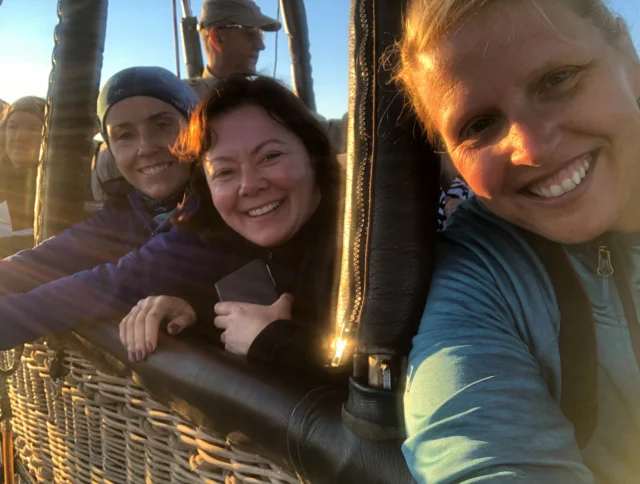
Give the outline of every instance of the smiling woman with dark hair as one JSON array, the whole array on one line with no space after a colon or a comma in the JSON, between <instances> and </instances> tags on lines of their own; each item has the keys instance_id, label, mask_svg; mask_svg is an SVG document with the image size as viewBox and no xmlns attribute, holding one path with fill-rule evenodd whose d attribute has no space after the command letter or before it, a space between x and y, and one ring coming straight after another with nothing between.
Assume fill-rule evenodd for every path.
<instances>
[{"instance_id":1,"label":"smiling woman with dark hair","mask_svg":"<svg viewBox=\"0 0 640 484\"><path fill-rule=\"evenodd\" d=\"M341 204L340 169L324 129L294 94L272 79L233 77L221 81L216 90L195 112L175 151L191 168L192 184L173 231L156 237L115 264L109 264L53 282L27 293L0 297L0 350L51 332L70 328L84 320L121 316L136 306L119 327L131 361L138 361L156 348L158 331L165 315L169 320L169 332L176 333L198 321L206 327L223 329L220 339L228 350L274 364L290 364L292 369L310 368L305 363L321 365L327 352L326 341L336 263L339 258L338 216ZM259 258L269 268L279 300L270 305L248 304L231 300L219 304L214 283ZM153 296L134 306L146 296Z\"/></svg>"}]
</instances>

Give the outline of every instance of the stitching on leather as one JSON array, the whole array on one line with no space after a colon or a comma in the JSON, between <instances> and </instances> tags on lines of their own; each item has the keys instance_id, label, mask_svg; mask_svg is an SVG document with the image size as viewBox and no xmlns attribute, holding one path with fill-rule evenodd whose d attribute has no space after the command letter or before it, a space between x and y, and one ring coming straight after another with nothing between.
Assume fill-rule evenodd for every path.
<instances>
[{"instance_id":1,"label":"stitching on leather","mask_svg":"<svg viewBox=\"0 0 640 484\"><path fill-rule=\"evenodd\" d=\"M356 185L356 202L358 214L353 247L353 259L354 297L350 320L351 325L359 321L364 305L364 283L367 266L366 266L369 226L369 219L371 204L366 208L365 199L370 202L370 193L365 195L365 188L366 176L371 168L368 164L371 153L370 137L367 128L367 109L370 91L370 71L367 60L370 30L367 15L367 1L360 1L359 8L360 27L362 31L362 38L358 53L358 60L357 65L361 73L356 86L360 85L361 94L359 100L359 115L358 119L360 140L360 160L364 160L364 165L359 167ZM371 177L369 177L369 191L371 187ZM370 116L375 117L375 108ZM372 125L375 126L375 119L371 119ZM363 255L363 242L365 246Z\"/></svg>"}]
</instances>

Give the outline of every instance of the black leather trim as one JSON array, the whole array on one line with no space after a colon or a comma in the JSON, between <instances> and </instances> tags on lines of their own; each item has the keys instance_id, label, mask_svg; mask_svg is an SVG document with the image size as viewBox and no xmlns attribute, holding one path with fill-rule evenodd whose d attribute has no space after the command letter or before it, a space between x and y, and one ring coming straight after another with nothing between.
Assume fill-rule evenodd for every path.
<instances>
[{"instance_id":1,"label":"black leather trim","mask_svg":"<svg viewBox=\"0 0 640 484\"><path fill-rule=\"evenodd\" d=\"M351 378L349 382L349 397L343 408L343 419L346 425L355 433L363 438L373 440L400 439L406 436L404 425L403 398L403 392L386 390L367 386L364 382Z\"/></svg>"},{"instance_id":2,"label":"black leather trim","mask_svg":"<svg viewBox=\"0 0 640 484\"><path fill-rule=\"evenodd\" d=\"M351 80L350 112L353 116L352 130L349 134L348 163L353 169L352 222L348 241L343 248L349 251L350 278L342 282L350 295L346 318L357 326L356 353L406 356L411 346L411 339L416 332L427 296L433 257L439 189L439 159L425 139L419 123L407 105L407 99L392 80L392 71L380 64L381 56L391 48L402 32L402 14L406 0L352 0L351 52L353 56ZM398 59L390 58L391 66Z\"/></svg>"}]
</instances>

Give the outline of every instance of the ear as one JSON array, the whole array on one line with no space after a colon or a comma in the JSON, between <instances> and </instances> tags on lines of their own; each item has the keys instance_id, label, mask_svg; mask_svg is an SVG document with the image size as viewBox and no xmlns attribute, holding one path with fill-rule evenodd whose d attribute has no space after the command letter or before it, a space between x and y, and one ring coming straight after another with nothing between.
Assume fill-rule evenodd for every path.
<instances>
[{"instance_id":1,"label":"ear","mask_svg":"<svg viewBox=\"0 0 640 484\"><path fill-rule=\"evenodd\" d=\"M209 39L213 47L217 52L221 52L222 48L223 41L221 36L219 30L215 28L211 28L209 31Z\"/></svg>"}]
</instances>

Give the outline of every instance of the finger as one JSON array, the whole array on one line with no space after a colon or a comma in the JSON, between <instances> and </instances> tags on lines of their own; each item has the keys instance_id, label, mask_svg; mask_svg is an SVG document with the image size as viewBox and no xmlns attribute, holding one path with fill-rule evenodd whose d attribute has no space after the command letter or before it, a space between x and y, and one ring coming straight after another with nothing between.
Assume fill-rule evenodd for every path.
<instances>
[{"instance_id":1,"label":"finger","mask_svg":"<svg viewBox=\"0 0 640 484\"><path fill-rule=\"evenodd\" d=\"M134 325L135 343L136 361L142 361L146 354L146 334L145 336L146 331L145 327L149 311L153 309L155 301L151 298L147 298L142 305L135 319Z\"/></svg>"},{"instance_id":2,"label":"finger","mask_svg":"<svg viewBox=\"0 0 640 484\"><path fill-rule=\"evenodd\" d=\"M218 302L214 307L214 311L216 314L221 316L230 314L232 311L234 306L238 304L239 303L229 302Z\"/></svg>"},{"instance_id":3,"label":"finger","mask_svg":"<svg viewBox=\"0 0 640 484\"><path fill-rule=\"evenodd\" d=\"M194 314L187 313L185 314L181 314L172 319L169 323L168 328L168 332L173 335L178 334L188 327L193 325L197 319Z\"/></svg>"},{"instance_id":4,"label":"finger","mask_svg":"<svg viewBox=\"0 0 640 484\"><path fill-rule=\"evenodd\" d=\"M146 317L144 320L144 349L149 353L153 352L157 347L159 330L162 323L166 316L166 312L164 311L162 306L155 305L148 310Z\"/></svg>"},{"instance_id":5,"label":"finger","mask_svg":"<svg viewBox=\"0 0 640 484\"><path fill-rule=\"evenodd\" d=\"M214 325L219 328L222 329L227 329L231 323L232 321L230 317L231 316L217 316L214 320Z\"/></svg>"},{"instance_id":6,"label":"finger","mask_svg":"<svg viewBox=\"0 0 640 484\"><path fill-rule=\"evenodd\" d=\"M231 346L229 345L225 345L225 350L233 354L241 355L243 354L239 351L238 351Z\"/></svg>"},{"instance_id":7,"label":"finger","mask_svg":"<svg viewBox=\"0 0 640 484\"><path fill-rule=\"evenodd\" d=\"M292 294L288 293L283 293L279 298L274 304L287 304L291 305L292 304L294 300L294 296Z\"/></svg>"},{"instance_id":8,"label":"finger","mask_svg":"<svg viewBox=\"0 0 640 484\"><path fill-rule=\"evenodd\" d=\"M122 320L119 326L119 333L120 339L124 347L127 348L127 331L126 331L129 320L130 319L131 311L122 319Z\"/></svg>"},{"instance_id":9,"label":"finger","mask_svg":"<svg viewBox=\"0 0 640 484\"><path fill-rule=\"evenodd\" d=\"M225 346L226 349L226 344L225 344L226 338L226 331L223 331L220 336L220 340L223 345L225 345Z\"/></svg>"},{"instance_id":10,"label":"finger","mask_svg":"<svg viewBox=\"0 0 640 484\"><path fill-rule=\"evenodd\" d=\"M127 324L126 329L126 336L128 355L131 362L136 362L135 343L135 321L140 310L140 306L135 306L131 311L129 315Z\"/></svg>"}]
</instances>

